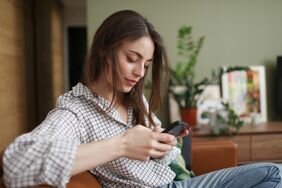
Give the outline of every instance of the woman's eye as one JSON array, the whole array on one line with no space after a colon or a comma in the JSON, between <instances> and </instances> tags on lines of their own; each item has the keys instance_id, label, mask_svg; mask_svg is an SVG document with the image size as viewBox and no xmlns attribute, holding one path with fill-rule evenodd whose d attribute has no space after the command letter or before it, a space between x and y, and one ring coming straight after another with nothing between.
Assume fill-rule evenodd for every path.
<instances>
[{"instance_id":1,"label":"woman's eye","mask_svg":"<svg viewBox=\"0 0 282 188\"><path fill-rule=\"evenodd\" d=\"M133 58L127 57L127 59L128 61L133 63L137 62L137 60Z\"/></svg>"}]
</instances>

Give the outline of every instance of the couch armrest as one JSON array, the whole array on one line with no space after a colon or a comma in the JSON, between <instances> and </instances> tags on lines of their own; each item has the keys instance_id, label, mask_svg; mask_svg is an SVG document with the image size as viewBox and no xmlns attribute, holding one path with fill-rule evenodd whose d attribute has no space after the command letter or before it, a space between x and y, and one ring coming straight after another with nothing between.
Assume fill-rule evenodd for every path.
<instances>
[{"instance_id":1,"label":"couch armrest","mask_svg":"<svg viewBox=\"0 0 282 188\"><path fill-rule=\"evenodd\" d=\"M196 175L200 175L206 173L224 168L230 167L237 166L238 161L237 152L237 144L234 142L230 140L220 140L216 141L193 141L192 144L192 168L194 172Z\"/></svg>"},{"instance_id":2,"label":"couch armrest","mask_svg":"<svg viewBox=\"0 0 282 188\"><path fill-rule=\"evenodd\" d=\"M67 188L90 188L88 187L95 188L101 188L100 184L99 184L94 175L89 172L86 171L74 176L69 180L71 181L67 184Z\"/></svg>"}]
</instances>

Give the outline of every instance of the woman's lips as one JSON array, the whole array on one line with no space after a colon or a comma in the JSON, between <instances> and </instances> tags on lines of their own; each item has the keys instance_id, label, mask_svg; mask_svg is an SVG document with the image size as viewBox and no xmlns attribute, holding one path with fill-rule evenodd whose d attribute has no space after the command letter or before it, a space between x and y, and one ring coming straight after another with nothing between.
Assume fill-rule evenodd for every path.
<instances>
[{"instance_id":1,"label":"woman's lips","mask_svg":"<svg viewBox=\"0 0 282 188\"><path fill-rule=\"evenodd\" d=\"M125 78L127 85L132 86L134 86L138 81L130 79Z\"/></svg>"}]
</instances>

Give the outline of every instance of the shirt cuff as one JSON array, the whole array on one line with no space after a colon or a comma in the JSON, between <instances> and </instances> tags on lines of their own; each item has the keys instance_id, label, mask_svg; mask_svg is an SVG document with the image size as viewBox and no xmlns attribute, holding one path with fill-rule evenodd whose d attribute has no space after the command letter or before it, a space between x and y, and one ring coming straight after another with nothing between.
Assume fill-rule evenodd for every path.
<instances>
[{"instance_id":1,"label":"shirt cuff","mask_svg":"<svg viewBox=\"0 0 282 188\"><path fill-rule=\"evenodd\" d=\"M162 158L154 159L153 160L157 163L164 165L169 165L175 158L176 160L177 154L178 156L181 152L180 149L174 146L172 150L168 153L163 156Z\"/></svg>"}]
</instances>

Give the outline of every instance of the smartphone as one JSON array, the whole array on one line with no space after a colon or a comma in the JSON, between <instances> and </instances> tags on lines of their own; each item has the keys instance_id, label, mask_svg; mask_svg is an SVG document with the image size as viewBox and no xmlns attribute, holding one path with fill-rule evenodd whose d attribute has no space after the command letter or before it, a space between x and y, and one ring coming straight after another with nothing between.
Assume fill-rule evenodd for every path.
<instances>
[{"instance_id":1,"label":"smartphone","mask_svg":"<svg viewBox=\"0 0 282 188\"><path fill-rule=\"evenodd\" d=\"M176 137L180 135L185 129L188 129L188 124L186 122L180 121L176 121L174 122L168 127L163 131L162 132L162 133L166 133L174 135Z\"/></svg>"}]
</instances>

